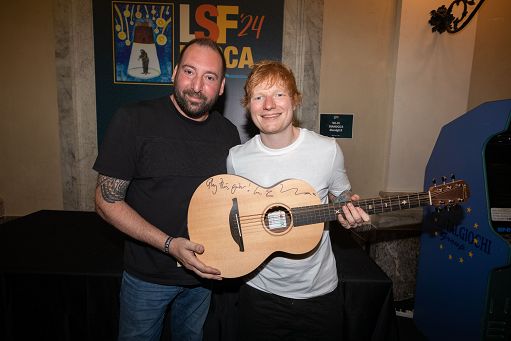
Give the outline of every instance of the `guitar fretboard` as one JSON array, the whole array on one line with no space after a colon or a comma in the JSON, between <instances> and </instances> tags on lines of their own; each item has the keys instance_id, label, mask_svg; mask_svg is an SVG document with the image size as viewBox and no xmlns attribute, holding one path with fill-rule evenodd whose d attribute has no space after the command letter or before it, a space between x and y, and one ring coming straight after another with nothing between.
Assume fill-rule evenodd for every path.
<instances>
[{"instance_id":1,"label":"guitar fretboard","mask_svg":"<svg viewBox=\"0 0 511 341\"><path fill-rule=\"evenodd\" d=\"M428 192L413 193L393 196L359 200L360 201L350 201L338 203L334 203L299 207L290 209L293 216L294 226L299 226L313 224L323 222L336 220L338 215L342 213L342 207L351 202L355 207L360 207L369 214L375 214L427 206L431 204L430 197Z\"/></svg>"}]
</instances>

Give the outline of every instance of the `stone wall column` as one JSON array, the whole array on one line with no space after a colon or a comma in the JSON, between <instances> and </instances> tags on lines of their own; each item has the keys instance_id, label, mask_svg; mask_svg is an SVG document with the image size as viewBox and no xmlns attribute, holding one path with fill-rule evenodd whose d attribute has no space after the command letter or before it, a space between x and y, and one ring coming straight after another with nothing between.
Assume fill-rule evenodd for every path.
<instances>
[{"instance_id":1,"label":"stone wall column","mask_svg":"<svg viewBox=\"0 0 511 341\"><path fill-rule=\"evenodd\" d=\"M302 105L295 111L301 127L319 132L319 126L318 122L319 114L319 92L320 82L321 48L323 24L323 0L286 0L284 12L283 62L292 68L295 76L299 90L302 92L303 98Z\"/></svg>"},{"instance_id":2,"label":"stone wall column","mask_svg":"<svg viewBox=\"0 0 511 341\"><path fill-rule=\"evenodd\" d=\"M95 90L92 4L92 0L54 0L55 54L56 61L58 108L59 112L62 180L63 188L63 204L65 210L94 210L94 196L96 173L91 169L97 153L96 104Z\"/></svg>"}]
</instances>

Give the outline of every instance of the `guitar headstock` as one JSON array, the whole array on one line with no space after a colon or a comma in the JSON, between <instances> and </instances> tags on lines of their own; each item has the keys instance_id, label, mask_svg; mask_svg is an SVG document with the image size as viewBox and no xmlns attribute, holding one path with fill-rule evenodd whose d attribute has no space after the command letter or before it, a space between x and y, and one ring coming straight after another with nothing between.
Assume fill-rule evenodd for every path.
<instances>
[{"instance_id":1,"label":"guitar headstock","mask_svg":"<svg viewBox=\"0 0 511 341\"><path fill-rule=\"evenodd\" d=\"M469 198L470 194L468 185L462 180L454 180L454 177L451 182L445 183L445 177L443 177L444 182L440 185L434 185L430 187L428 192L431 198L431 204L436 207L451 206L460 203L465 202Z\"/></svg>"}]
</instances>

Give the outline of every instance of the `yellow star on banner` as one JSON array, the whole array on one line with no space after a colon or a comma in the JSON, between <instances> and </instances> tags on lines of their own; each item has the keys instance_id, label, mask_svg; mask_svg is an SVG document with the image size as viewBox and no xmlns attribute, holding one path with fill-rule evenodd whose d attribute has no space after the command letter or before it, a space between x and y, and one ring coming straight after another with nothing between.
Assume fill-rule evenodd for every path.
<instances>
[{"instance_id":1,"label":"yellow star on banner","mask_svg":"<svg viewBox=\"0 0 511 341\"><path fill-rule=\"evenodd\" d=\"M449 261L450 259L451 261L453 257L450 253L448 256Z\"/></svg>"},{"instance_id":2,"label":"yellow star on banner","mask_svg":"<svg viewBox=\"0 0 511 341\"><path fill-rule=\"evenodd\" d=\"M473 227L476 229L478 229L479 225L478 223L474 223Z\"/></svg>"},{"instance_id":3,"label":"yellow star on banner","mask_svg":"<svg viewBox=\"0 0 511 341\"><path fill-rule=\"evenodd\" d=\"M476 238L473 239L473 244L477 245L478 243L478 239Z\"/></svg>"},{"instance_id":4,"label":"yellow star on banner","mask_svg":"<svg viewBox=\"0 0 511 341\"><path fill-rule=\"evenodd\" d=\"M469 257L473 257L473 252L471 251L468 252Z\"/></svg>"},{"instance_id":5,"label":"yellow star on banner","mask_svg":"<svg viewBox=\"0 0 511 341\"><path fill-rule=\"evenodd\" d=\"M473 210L469 207L466 209L467 213L471 213L472 211Z\"/></svg>"},{"instance_id":6,"label":"yellow star on banner","mask_svg":"<svg viewBox=\"0 0 511 341\"><path fill-rule=\"evenodd\" d=\"M465 262L464 261L464 260L461 256L459 259L460 264L461 263Z\"/></svg>"}]
</instances>

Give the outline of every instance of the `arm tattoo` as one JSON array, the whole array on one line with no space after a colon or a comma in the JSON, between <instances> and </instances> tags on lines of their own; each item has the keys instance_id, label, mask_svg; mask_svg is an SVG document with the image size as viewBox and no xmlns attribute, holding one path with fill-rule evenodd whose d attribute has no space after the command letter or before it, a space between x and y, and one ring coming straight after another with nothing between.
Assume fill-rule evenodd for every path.
<instances>
[{"instance_id":1,"label":"arm tattoo","mask_svg":"<svg viewBox=\"0 0 511 341\"><path fill-rule=\"evenodd\" d=\"M117 201L123 201L129 185L130 181L118 179L106 176L99 174L97 184L100 187L103 199L109 203L113 203Z\"/></svg>"},{"instance_id":2,"label":"arm tattoo","mask_svg":"<svg viewBox=\"0 0 511 341\"><path fill-rule=\"evenodd\" d=\"M342 192L342 193L337 196L337 197L332 195L333 197L331 202L338 203L350 201L353 194L354 193L350 190L352 189L349 189Z\"/></svg>"}]
</instances>

